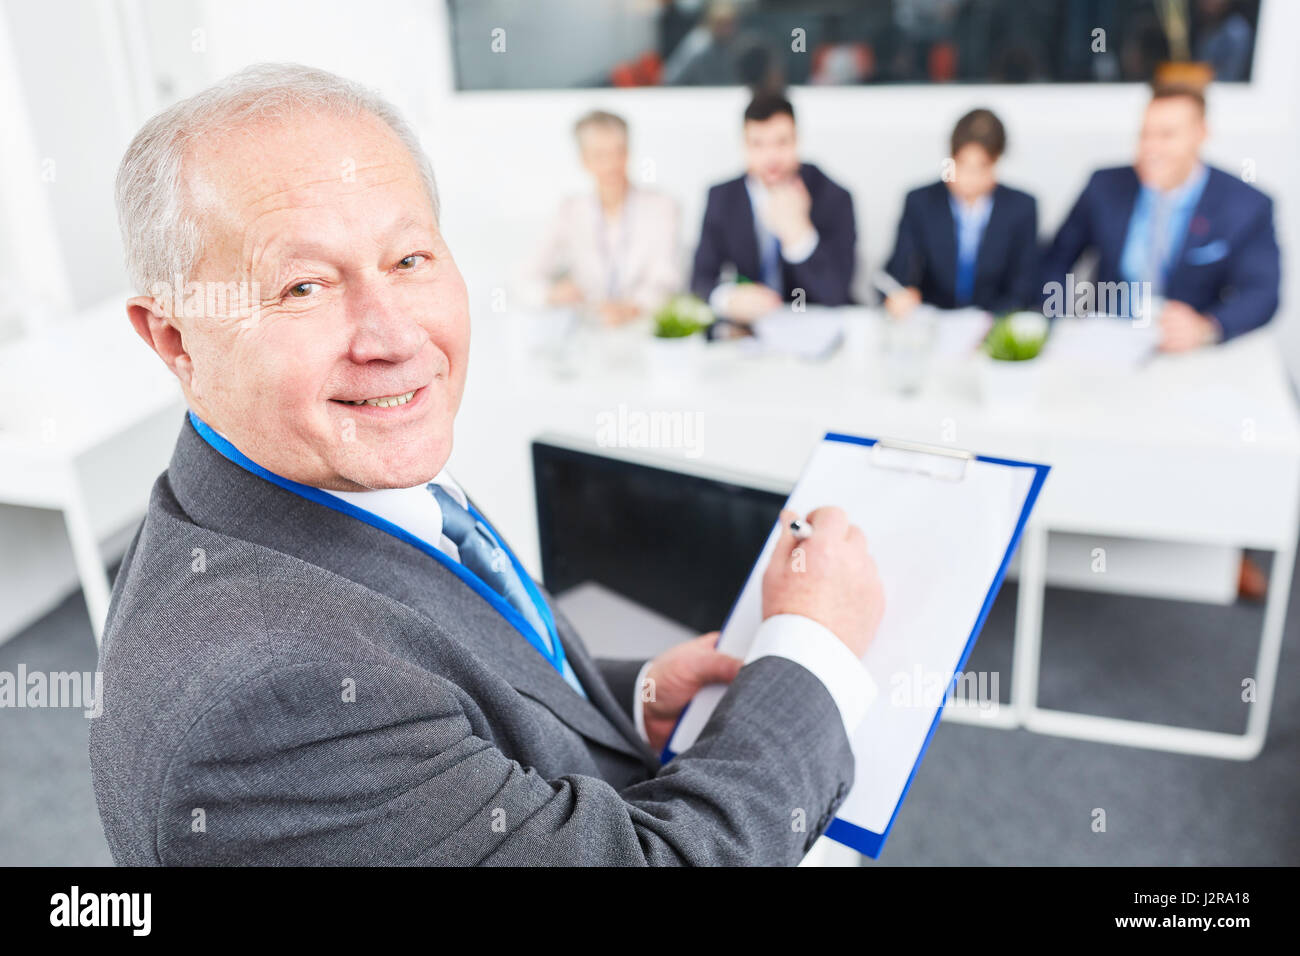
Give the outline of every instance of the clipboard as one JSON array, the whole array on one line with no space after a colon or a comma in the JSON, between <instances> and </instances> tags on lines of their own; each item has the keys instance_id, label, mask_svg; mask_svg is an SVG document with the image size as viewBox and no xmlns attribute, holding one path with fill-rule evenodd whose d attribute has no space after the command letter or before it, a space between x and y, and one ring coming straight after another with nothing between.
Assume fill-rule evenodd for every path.
<instances>
[{"instance_id":1,"label":"clipboard","mask_svg":"<svg viewBox=\"0 0 1300 956\"><path fill-rule=\"evenodd\" d=\"M852 523L862 526L885 588L885 613L862 662L876 683L877 695L851 738L857 779L824 835L870 857L878 858L941 718L943 708L983 626L1048 473L1048 465L984 456L945 446L827 433L813 452L785 505L803 514L826 504L843 507ZM722 629L717 648L743 659L761 620L761 581L780 529L774 527ZM691 746L727 689L721 684L703 688L682 713L663 753L665 762Z\"/></svg>"}]
</instances>

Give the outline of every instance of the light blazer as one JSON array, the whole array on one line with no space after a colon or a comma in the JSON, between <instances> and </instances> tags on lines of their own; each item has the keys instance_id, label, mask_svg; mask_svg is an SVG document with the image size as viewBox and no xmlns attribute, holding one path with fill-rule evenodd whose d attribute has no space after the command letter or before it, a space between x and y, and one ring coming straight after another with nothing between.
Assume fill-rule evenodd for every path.
<instances>
[{"instance_id":1,"label":"light blazer","mask_svg":"<svg viewBox=\"0 0 1300 956\"><path fill-rule=\"evenodd\" d=\"M662 767L633 728L631 705L639 662L594 661L564 615L551 604L571 664L591 697L584 701L504 618L440 562L382 530L293 494L231 463L205 443L186 419L168 470L155 482L147 514L117 574L101 658L106 709L90 728L90 756L95 793L109 846L117 864L795 864L829 823L853 780L854 762L841 717L828 690L809 670L782 657L764 657L744 666L695 745Z\"/></svg>"},{"instance_id":2,"label":"light blazer","mask_svg":"<svg viewBox=\"0 0 1300 956\"><path fill-rule=\"evenodd\" d=\"M595 193L570 196L561 201L539 246L525 265L521 279L521 297L528 308L544 307L552 282L566 275L578 285L589 305L606 301L611 254L617 266L618 286L614 297L637 304L644 311L653 311L681 289L685 280L679 240L679 214L676 202L660 192L632 186L625 201L625 235L609 235L607 244L602 242L602 213Z\"/></svg>"}]
</instances>

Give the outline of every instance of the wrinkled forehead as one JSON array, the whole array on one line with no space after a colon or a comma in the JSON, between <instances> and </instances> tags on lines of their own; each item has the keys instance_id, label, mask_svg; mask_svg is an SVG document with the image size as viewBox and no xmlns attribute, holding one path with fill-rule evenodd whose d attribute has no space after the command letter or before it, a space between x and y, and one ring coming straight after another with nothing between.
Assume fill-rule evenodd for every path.
<instances>
[{"instance_id":1,"label":"wrinkled forehead","mask_svg":"<svg viewBox=\"0 0 1300 956\"><path fill-rule=\"evenodd\" d=\"M300 221L336 216L350 209L366 209L365 201L377 207L380 194L405 207L412 214L433 220L432 205L419 167L408 149L387 124L369 113L346 116L302 110L291 115L236 124L198 137L188 148L183 166L185 203L204 231L205 246L225 232L247 239L264 224L291 216Z\"/></svg>"}]
</instances>

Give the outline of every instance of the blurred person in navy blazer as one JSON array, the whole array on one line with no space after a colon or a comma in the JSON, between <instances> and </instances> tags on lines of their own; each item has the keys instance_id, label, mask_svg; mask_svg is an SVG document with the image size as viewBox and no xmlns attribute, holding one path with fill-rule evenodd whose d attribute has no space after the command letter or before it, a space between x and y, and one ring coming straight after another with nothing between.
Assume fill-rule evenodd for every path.
<instances>
[{"instance_id":1,"label":"blurred person in navy blazer","mask_svg":"<svg viewBox=\"0 0 1300 956\"><path fill-rule=\"evenodd\" d=\"M793 107L781 94L761 93L755 96L744 113L745 175L710 188L699 244L695 253L691 286L693 293L708 301L716 314L745 324L801 295L804 303L836 306L849 303L855 255L856 231L851 195L812 164L800 163Z\"/></svg>"},{"instance_id":2,"label":"blurred person in navy blazer","mask_svg":"<svg viewBox=\"0 0 1300 956\"><path fill-rule=\"evenodd\" d=\"M893 316L903 316L922 302L946 309L974 306L994 313L1018 310L1037 305L1037 206L1033 196L996 182L996 164L1006 148L1006 130L996 115L987 109L975 109L960 118L951 135L951 161L942 180L910 191L906 198L894 250L884 270L903 287L887 296L885 306Z\"/></svg>"},{"instance_id":3,"label":"blurred person in navy blazer","mask_svg":"<svg viewBox=\"0 0 1300 956\"><path fill-rule=\"evenodd\" d=\"M1204 96L1197 88L1181 85L1158 85L1145 112L1135 165L1096 170L1044 256L1044 297L1049 296L1047 282L1067 287L1066 276L1086 249L1098 253L1096 283L1149 283L1150 296L1130 296L1131 304L1152 299L1164 350L1183 351L1234 337L1269 322L1278 305L1279 252L1274 233L1272 200L1236 176L1202 162L1199 152L1207 134Z\"/></svg>"}]
</instances>

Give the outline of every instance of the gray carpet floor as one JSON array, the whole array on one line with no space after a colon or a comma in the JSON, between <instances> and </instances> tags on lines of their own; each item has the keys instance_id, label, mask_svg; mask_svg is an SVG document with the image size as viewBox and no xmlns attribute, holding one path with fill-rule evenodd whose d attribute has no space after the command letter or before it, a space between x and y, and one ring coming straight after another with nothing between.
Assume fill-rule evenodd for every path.
<instances>
[{"instance_id":1,"label":"gray carpet floor","mask_svg":"<svg viewBox=\"0 0 1300 956\"><path fill-rule=\"evenodd\" d=\"M1254 762L1224 761L944 722L937 732L878 865L1262 865L1300 865L1300 655L1297 651L1300 604L1295 582L1267 748ZM1253 673L1263 610L1251 604L1220 607L1050 589L1046 599L1040 703L1046 707L1232 732L1243 730L1248 706L1240 701L1240 681ZM78 710L0 709L0 865L105 865L111 862L98 821L86 755L87 721ZM0 670L94 670L96 657L84 605L79 594L0 648ZM998 598L967 670L998 672L1002 699L1009 694L1015 586L1009 583ZM1095 808L1105 809L1106 831L1092 830Z\"/></svg>"}]
</instances>

